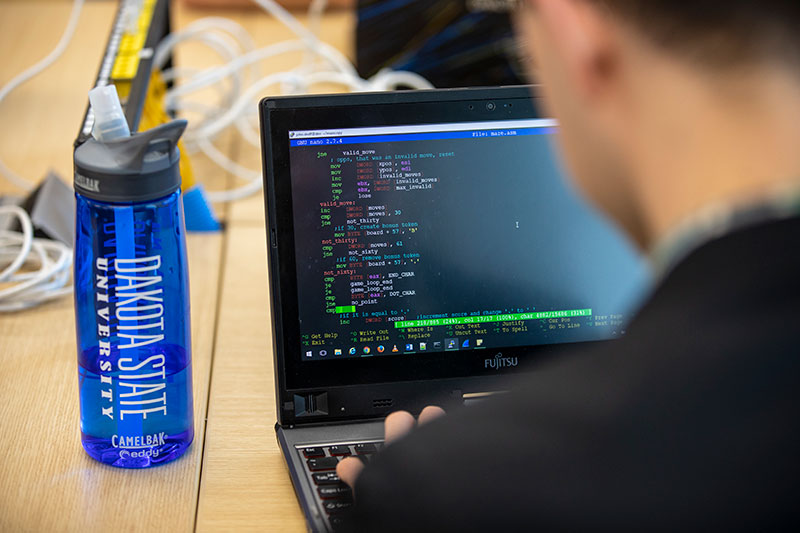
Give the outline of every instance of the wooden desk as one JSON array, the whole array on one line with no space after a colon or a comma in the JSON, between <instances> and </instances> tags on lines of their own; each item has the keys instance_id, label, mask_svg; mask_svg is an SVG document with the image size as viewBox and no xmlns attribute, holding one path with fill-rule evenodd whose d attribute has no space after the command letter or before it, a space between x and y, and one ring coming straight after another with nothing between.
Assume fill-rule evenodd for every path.
<instances>
[{"instance_id":1,"label":"wooden desk","mask_svg":"<svg viewBox=\"0 0 800 533\"><path fill-rule=\"evenodd\" d=\"M30 311L0 317L0 531L155 531L218 530L303 531L304 522L276 443L273 428L275 416L262 197L258 195L233 205L218 207L218 214L228 222L224 234L191 234L188 241L191 283L195 411L195 441L187 455L166 466L140 471L121 470L95 462L84 453L79 441L76 349L72 300L70 296ZM86 2L75 37L63 57L51 68L13 93L0 107L0 156L13 170L37 182L50 167L68 179L72 173L71 149L116 7L116 2ZM61 36L72 2L0 1L0 50L5 50L0 69L0 85L49 52ZM179 28L204 15L228 16L245 26L260 45L291 37L288 31L262 13L189 10L176 3L173 23ZM327 15L322 28L323 39L349 52L354 16L346 12ZM242 164L259 169L259 151L232 134L216 144ZM202 157L193 161L198 179L211 187L234 180ZM180 49L177 60L180 65L208 66L211 55L200 47ZM296 59L286 58L265 65L265 69L283 69ZM15 191L0 179L0 194Z\"/></svg>"}]
</instances>

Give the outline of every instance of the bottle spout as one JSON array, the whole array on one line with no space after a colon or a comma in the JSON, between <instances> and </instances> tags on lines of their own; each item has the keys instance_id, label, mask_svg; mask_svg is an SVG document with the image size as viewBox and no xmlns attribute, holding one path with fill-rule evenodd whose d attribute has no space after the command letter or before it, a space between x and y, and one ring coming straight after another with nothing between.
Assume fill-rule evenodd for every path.
<instances>
[{"instance_id":1,"label":"bottle spout","mask_svg":"<svg viewBox=\"0 0 800 533\"><path fill-rule=\"evenodd\" d=\"M91 135L100 142L107 142L128 137L130 136L130 130L122 109L116 89L114 85L97 86L88 92L94 119L94 124Z\"/></svg>"}]
</instances>

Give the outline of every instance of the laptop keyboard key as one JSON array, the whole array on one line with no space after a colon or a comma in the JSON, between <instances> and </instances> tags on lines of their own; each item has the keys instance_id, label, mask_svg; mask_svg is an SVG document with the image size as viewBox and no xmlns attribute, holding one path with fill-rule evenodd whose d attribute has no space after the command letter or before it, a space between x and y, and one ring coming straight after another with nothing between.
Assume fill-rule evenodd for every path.
<instances>
[{"instance_id":1,"label":"laptop keyboard key","mask_svg":"<svg viewBox=\"0 0 800 533\"><path fill-rule=\"evenodd\" d=\"M307 464L310 471L314 472L328 470L334 470L339 460L335 457L322 457L307 460Z\"/></svg>"},{"instance_id":2,"label":"laptop keyboard key","mask_svg":"<svg viewBox=\"0 0 800 533\"><path fill-rule=\"evenodd\" d=\"M329 448L331 456L348 456L352 454L349 446L345 445L338 446L332 446Z\"/></svg>"},{"instance_id":3,"label":"laptop keyboard key","mask_svg":"<svg viewBox=\"0 0 800 533\"><path fill-rule=\"evenodd\" d=\"M343 513L350 510L353 505L352 501L333 500L331 501L323 501L323 507L328 514L338 514Z\"/></svg>"},{"instance_id":4,"label":"laptop keyboard key","mask_svg":"<svg viewBox=\"0 0 800 533\"><path fill-rule=\"evenodd\" d=\"M348 531L352 529L352 525L350 520L346 517L334 515L329 517L329 522L331 526L334 531Z\"/></svg>"},{"instance_id":5,"label":"laptop keyboard key","mask_svg":"<svg viewBox=\"0 0 800 533\"><path fill-rule=\"evenodd\" d=\"M325 455L324 449L320 447L312 447L303 449L303 453L306 458L311 458L324 457Z\"/></svg>"},{"instance_id":6,"label":"laptop keyboard key","mask_svg":"<svg viewBox=\"0 0 800 533\"><path fill-rule=\"evenodd\" d=\"M371 454L377 452L377 448L375 444L371 443L366 443L360 444L355 445L355 450L357 455Z\"/></svg>"},{"instance_id":7,"label":"laptop keyboard key","mask_svg":"<svg viewBox=\"0 0 800 533\"><path fill-rule=\"evenodd\" d=\"M352 490L346 485L342 483L338 485L325 485L318 487L317 491L321 499L325 500L338 499L350 499L352 496Z\"/></svg>"},{"instance_id":8,"label":"laptop keyboard key","mask_svg":"<svg viewBox=\"0 0 800 533\"><path fill-rule=\"evenodd\" d=\"M337 464L343 457L355 455L366 464L381 447L382 443L367 443L336 445L325 447L317 447L301 448L307 460L308 475L313 479L317 489L316 501L324 509L331 527L334 531L342 531L351 529L349 512L353 505L353 494L351 489L341 481L335 471Z\"/></svg>"},{"instance_id":9,"label":"laptop keyboard key","mask_svg":"<svg viewBox=\"0 0 800 533\"><path fill-rule=\"evenodd\" d=\"M312 475L314 482L318 485L337 485L341 482L337 474L333 471L329 472L325 472L313 473Z\"/></svg>"}]
</instances>

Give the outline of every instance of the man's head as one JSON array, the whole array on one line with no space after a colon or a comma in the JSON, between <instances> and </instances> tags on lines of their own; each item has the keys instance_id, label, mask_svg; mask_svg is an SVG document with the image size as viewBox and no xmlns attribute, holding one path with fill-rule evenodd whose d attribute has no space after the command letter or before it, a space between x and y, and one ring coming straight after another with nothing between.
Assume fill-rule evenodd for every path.
<instances>
[{"instance_id":1,"label":"man's head","mask_svg":"<svg viewBox=\"0 0 800 533\"><path fill-rule=\"evenodd\" d=\"M721 164L713 168L702 157L721 163L723 153L740 154L746 138L732 134L748 124L784 135L800 134L788 124L772 124L781 119L779 109L767 109L776 98L788 102L785 114L800 110L800 3L795 0L691 0L522 0L517 26L537 81L542 83L548 109L561 123L561 142L565 158L579 186L592 201L624 227L640 245L647 247L680 217L714 199L747 195L754 185ZM781 168L767 169L777 174L796 164L800 173L800 161L784 162L780 153ZM739 166L759 165L755 160ZM796 88L798 98L789 97Z\"/></svg>"},{"instance_id":2,"label":"man's head","mask_svg":"<svg viewBox=\"0 0 800 533\"><path fill-rule=\"evenodd\" d=\"M794 61L800 68L800 38L798 24L800 20L800 2L793 0L698 0L686 1L664 0L587 0L608 14L626 22L667 51L680 55L699 66L725 69L763 60Z\"/></svg>"}]
</instances>

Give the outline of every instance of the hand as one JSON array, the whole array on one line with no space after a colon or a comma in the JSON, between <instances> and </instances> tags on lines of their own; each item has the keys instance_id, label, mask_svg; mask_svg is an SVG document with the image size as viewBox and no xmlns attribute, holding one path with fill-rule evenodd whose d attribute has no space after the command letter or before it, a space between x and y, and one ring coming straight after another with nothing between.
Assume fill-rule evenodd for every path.
<instances>
[{"instance_id":1,"label":"hand","mask_svg":"<svg viewBox=\"0 0 800 533\"><path fill-rule=\"evenodd\" d=\"M398 411L390 414L385 421L385 432L384 445L388 445L410 432L415 426L417 422L411 414L406 411ZM364 463L359 459L354 457L349 457L339 462L336 469L337 474L341 480L353 488L359 475L364 467ZM418 423L422 425L442 416L446 413L442 408L435 406L426 406L420 414Z\"/></svg>"}]
</instances>

